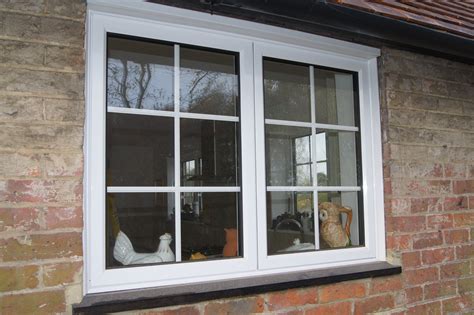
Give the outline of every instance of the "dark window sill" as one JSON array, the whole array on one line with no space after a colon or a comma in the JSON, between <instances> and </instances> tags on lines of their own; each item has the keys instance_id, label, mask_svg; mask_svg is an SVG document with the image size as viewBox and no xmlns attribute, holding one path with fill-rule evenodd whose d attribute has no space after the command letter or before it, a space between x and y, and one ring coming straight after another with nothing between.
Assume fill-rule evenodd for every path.
<instances>
[{"instance_id":1,"label":"dark window sill","mask_svg":"<svg viewBox=\"0 0 474 315\"><path fill-rule=\"evenodd\" d=\"M287 273L246 278L176 286L123 291L92 294L85 295L81 303L73 305L73 314L103 313L162 307L174 305L187 304L210 300L255 294L300 287L326 284L357 279L401 274L401 267L392 265L386 262L376 262L357 265L324 269Z\"/></svg>"}]
</instances>

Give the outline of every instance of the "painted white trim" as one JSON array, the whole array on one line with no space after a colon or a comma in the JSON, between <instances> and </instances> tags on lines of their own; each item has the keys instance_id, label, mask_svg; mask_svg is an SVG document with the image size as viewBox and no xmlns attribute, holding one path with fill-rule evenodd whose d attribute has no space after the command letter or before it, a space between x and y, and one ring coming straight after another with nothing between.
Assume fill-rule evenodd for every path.
<instances>
[{"instance_id":1,"label":"painted white trim","mask_svg":"<svg viewBox=\"0 0 474 315\"><path fill-rule=\"evenodd\" d=\"M177 44L174 45L174 67L173 76L174 80L173 84L174 88L174 185L179 188L181 184L181 172L180 129L180 118L178 114L180 110L180 46ZM181 238L181 211L177 211L177 209L181 209L181 195L179 191L175 191L175 209L174 213L175 227L175 256L176 262L181 262Z\"/></svg>"},{"instance_id":2,"label":"painted white trim","mask_svg":"<svg viewBox=\"0 0 474 315\"><path fill-rule=\"evenodd\" d=\"M265 119L265 123L269 125L279 125L283 126L302 127L321 129L330 130L341 131L345 131L358 132L360 128L353 126L349 126L329 124L325 124L312 122L307 122L293 121L273 119Z\"/></svg>"},{"instance_id":3,"label":"painted white trim","mask_svg":"<svg viewBox=\"0 0 474 315\"><path fill-rule=\"evenodd\" d=\"M333 39L275 27L144 2L140 0L89 0L87 20L87 56L85 161L84 199L85 215L84 246L85 268L84 294L109 291L191 283L253 276L385 260L385 234L384 230L382 165L376 58L381 52L377 49ZM241 192L242 196L244 257L224 260L191 262L105 270L105 192L105 94L106 36L108 32L239 52L240 59L240 77L241 117L186 113L179 113L179 78L175 77L175 109L171 112L110 108L111 112L152 115L178 118L183 117L241 122L242 187L179 187L179 176L175 177L177 187L107 187L109 192L175 192L175 209L180 209L180 193L184 191L226 191ZM358 72L362 142L363 187L296 187L304 191L364 191L365 247L270 256L266 255L266 198L265 159L262 65L262 56L298 61L313 65L320 65ZM312 123L304 123L305 127L357 132L357 127ZM269 124L299 124L295 122L268 120ZM179 149L175 154L175 174L179 166ZM179 137L179 125L175 124L175 137ZM270 191L279 187L268 187Z\"/></svg>"}]
</instances>

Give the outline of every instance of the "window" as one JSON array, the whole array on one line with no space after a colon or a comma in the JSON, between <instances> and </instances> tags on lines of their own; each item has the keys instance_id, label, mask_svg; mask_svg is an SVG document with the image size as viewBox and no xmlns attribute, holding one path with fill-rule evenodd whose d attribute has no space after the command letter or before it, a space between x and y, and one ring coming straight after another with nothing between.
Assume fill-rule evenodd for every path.
<instances>
[{"instance_id":1,"label":"window","mask_svg":"<svg viewBox=\"0 0 474 315\"><path fill-rule=\"evenodd\" d=\"M89 9L89 22L86 181L86 289L88 293L229 279L384 260L384 239L379 121L376 68L377 50L306 34L218 18L213 22L199 23L200 13L188 12L176 23L176 13L184 14L182 10L153 5L157 19L140 19Z\"/></svg>"}]
</instances>

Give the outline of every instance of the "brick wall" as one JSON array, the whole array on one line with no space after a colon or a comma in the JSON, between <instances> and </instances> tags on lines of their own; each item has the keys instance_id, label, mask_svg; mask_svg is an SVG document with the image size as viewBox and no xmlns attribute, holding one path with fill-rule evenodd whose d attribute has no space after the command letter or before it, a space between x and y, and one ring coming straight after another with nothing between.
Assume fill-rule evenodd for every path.
<instances>
[{"instance_id":1,"label":"brick wall","mask_svg":"<svg viewBox=\"0 0 474 315\"><path fill-rule=\"evenodd\" d=\"M82 153L84 109L84 1L42 0L2 0L0 4L0 314L32 314L66 312L70 304L80 301L82 294Z\"/></svg>"},{"instance_id":2,"label":"brick wall","mask_svg":"<svg viewBox=\"0 0 474 315\"><path fill-rule=\"evenodd\" d=\"M468 313L474 310L474 67L441 59L385 48L380 63L381 100L383 125L384 167L388 257L390 261L402 264L404 271L402 275L284 291L141 312L141 314L237 314L271 312L290 314L339 314L381 312L387 314ZM14 314L67 312L72 304L80 301L82 294L82 171L84 50L84 1L38 0L0 2L0 179L0 314Z\"/></svg>"}]
</instances>

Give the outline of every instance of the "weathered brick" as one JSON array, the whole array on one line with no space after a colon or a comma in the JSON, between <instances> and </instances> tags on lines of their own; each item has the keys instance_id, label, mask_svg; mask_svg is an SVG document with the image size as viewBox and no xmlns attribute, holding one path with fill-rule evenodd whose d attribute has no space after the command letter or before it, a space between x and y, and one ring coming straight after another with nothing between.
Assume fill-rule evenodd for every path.
<instances>
[{"instance_id":1,"label":"weathered brick","mask_svg":"<svg viewBox=\"0 0 474 315\"><path fill-rule=\"evenodd\" d=\"M400 127L391 127L388 134L389 136L389 141L406 143L413 144L427 144L434 145L461 146L465 145L465 140L459 136L459 132L440 130L428 129L404 127ZM428 152L424 151L424 156L426 156Z\"/></svg>"},{"instance_id":2,"label":"weathered brick","mask_svg":"<svg viewBox=\"0 0 474 315\"><path fill-rule=\"evenodd\" d=\"M82 147L83 133L83 128L78 126L52 125L18 125L16 126L4 124L0 124L0 140L4 148L17 149L29 148L32 149L79 149Z\"/></svg>"},{"instance_id":3,"label":"weathered brick","mask_svg":"<svg viewBox=\"0 0 474 315\"><path fill-rule=\"evenodd\" d=\"M390 217L386 218L387 230L389 232L414 232L419 231L425 229L426 225L426 221L425 217L421 216L402 216L398 217Z\"/></svg>"},{"instance_id":4,"label":"weathered brick","mask_svg":"<svg viewBox=\"0 0 474 315\"><path fill-rule=\"evenodd\" d=\"M466 166L463 164L455 164L449 163L444 165L444 177L447 178L464 178L466 175Z\"/></svg>"},{"instance_id":5,"label":"weathered brick","mask_svg":"<svg viewBox=\"0 0 474 315\"><path fill-rule=\"evenodd\" d=\"M444 113L433 113L425 111L402 109L404 110L394 109L389 110L389 116L390 124L397 125L409 126L417 128L449 129L453 129L460 130L458 129L470 130L474 127L474 123L470 117L459 115L452 115Z\"/></svg>"},{"instance_id":6,"label":"weathered brick","mask_svg":"<svg viewBox=\"0 0 474 315\"><path fill-rule=\"evenodd\" d=\"M285 291L270 293L267 299L267 306L269 310L277 310L287 308L293 306L312 304L316 303L318 299L318 292L316 288L309 288L307 289L302 289L298 290L294 289Z\"/></svg>"},{"instance_id":7,"label":"weathered brick","mask_svg":"<svg viewBox=\"0 0 474 315\"><path fill-rule=\"evenodd\" d=\"M431 282L439 280L439 275L438 268L436 267L428 267L426 268L419 268L414 270L410 270L404 271L404 275L408 284L411 285L419 285L424 283Z\"/></svg>"},{"instance_id":8,"label":"weathered brick","mask_svg":"<svg viewBox=\"0 0 474 315\"><path fill-rule=\"evenodd\" d=\"M43 281L45 286L52 286L69 284L74 283L80 283L82 275L82 261L77 262L71 262L65 263L51 264L43 266Z\"/></svg>"},{"instance_id":9,"label":"weathered brick","mask_svg":"<svg viewBox=\"0 0 474 315\"><path fill-rule=\"evenodd\" d=\"M316 315L337 314L351 314L352 306L352 302L351 302L345 301L347 302L343 302L328 304L320 305L313 307L311 307L305 310L305 315Z\"/></svg>"},{"instance_id":10,"label":"weathered brick","mask_svg":"<svg viewBox=\"0 0 474 315\"><path fill-rule=\"evenodd\" d=\"M184 306L175 308L177 307L167 309L149 310L139 312L138 315L199 315L200 313L199 309L197 307L193 306Z\"/></svg>"},{"instance_id":11,"label":"weathered brick","mask_svg":"<svg viewBox=\"0 0 474 315\"><path fill-rule=\"evenodd\" d=\"M413 248L416 249L422 249L429 248L435 246L441 245L443 242L443 236L441 231L436 231L438 232L422 233L413 235Z\"/></svg>"},{"instance_id":12,"label":"weathered brick","mask_svg":"<svg viewBox=\"0 0 474 315\"><path fill-rule=\"evenodd\" d=\"M407 235L390 235L386 237L386 245L387 249L391 250L395 250L397 251L409 249L411 246L411 237Z\"/></svg>"},{"instance_id":13,"label":"weathered brick","mask_svg":"<svg viewBox=\"0 0 474 315\"><path fill-rule=\"evenodd\" d=\"M32 231L40 229L40 220L41 210L37 208L0 208L0 231Z\"/></svg>"},{"instance_id":14,"label":"weathered brick","mask_svg":"<svg viewBox=\"0 0 474 315\"><path fill-rule=\"evenodd\" d=\"M45 49L45 54L44 65L48 67L69 70L79 71L84 72L84 51L79 48L75 48L59 46L47 46Z\"/></svg>"},{"instance_id":15,"label":"weathered brick","mask_svg":"<svg viewBox=\"0 0 474 315\"><path fill-rule=\"evenodd\" d=\"M385 86L387 89L401 91L412 92L416 92L422 90L422 79L412 76L403 75L391 73L385 74Z\"/></svg>"},{"instance_id":16,"label":"weathered brick","mask_svg":"<svg viewBox=\"0 0 474 315\"><path fill-rule=\"evenodd\" d=\"M405 289L405 293L407 301L407 304L412 304L423 300L423 290L421 286L416 286L408 288Z\"/></svg>"},{"instance_id":17,"label":"weathered brick","mask_svg":"<svg viewBox=\"0 0 474 315\"><path fill-rule=\"evenodd\" d=\"M409 252L403 253L401 254L402 264L404 268L410 268L417 267L421 266L421 255L419 251L414 251L416 252Z\"/></svg>"},{"instance_id":18,"label":"weathered brick","mask_svg":"<svg viewBox=\"0 0 474 315\"><path fill-rule=\"evenodd\" d=\"M427 300L436 299L442 297L451 296L456 295L457 291L457 285L456 281L452 280L450 281L446 281L428 284L427 283L424 287L424 299Z\"/></svg>"},{"instance_id":19,"label":"weathered brick","mask_svg":"<svg viewBox=\"0 0 474 315\"><path fill-rule=\"evenodd\" d=\"M408 307L407 310L406 315L431 314L429 315L440 315L442 314L441 309L441 302L437 301L433 302L427 303Z\"/></svg>"},{"instance_id":20,"label":"weathered brick","mask_svg":"<svg viewBox=\"0 0 474 315\"><path fill-rule=\"evenodd\" d=\"M14 0L4 0L0 2L0 9L4 9L20 11L25 12L39 13L43 12L46 0L20 0L22 1Z\"/></svg>"},{"instance_id":21,"label":"weathered brick","mask_svg":"<svg viewBox=\"0 0 474 315\"><path fill-rule=\"evenodd\" d=\"M5 152L0 152L0 172L1 176L5 178L12 177L37 177L41 176L41 156L38 154L33 154Z\"/></svg>"},{"instance_id":22,"label":"weathered brick","mask_svg":"<svg viewBox=\"0 0 474 315\"><path fill-rule=\"evenodd\" d=\"M467 229L457 229L453 230L449 230L443 231L445 243L448 244L458 244L465 243L469 242L469 230Z\"/></svg>"},{"instance_id":23,"label":"weathered brick","mask_svg":"<svg viewBox=\"0 0 474 315\"><path fill-rule=\"evenodd\" d=\"M40 96L46 96L53 97L62 96L77 99L81 99L84 97L83 86L84 75L79 73L56 72L48 71L43 71L27 69L14 69L6 67L2 67L3 74L0 78L0 86L1 90L9 92L21 92L33 94Z\"/></svg>"},{"instance_id":24,"label":"weathered brick","mask_svg":"<svg viewBox=\"0 0 474 315\"><path fill-rule=\"evenodd\" d=\"M0 41L0 63L9 64L25 65L34 66L42 66L44 59L44 52L45 48L43 44L32 43L17 41Z\"/></svg>"},{"instance_id":25,"label":"weathered brick","mask_svg":"<svg viewBox=\"0 0 474 315\"><path fill-rule=\"evenodd\" d=\"M82 154L78 153L51 153L44 155L44 163L45 172L48 177L75 176L81 176L83 172L83 158Z\"/></svg>"},{"instance_id":26,"label":"weathered brick","mask_svg":"<svg viewBox=\"0 0 474 315\"><path fill-rule=\"evenodd\" d=\"M259 297L252 298L248 298L231 300L222 301L218 302L212 302L206 305L204 310L204 314L214 315L215 314L242 314L259 313L263 313L264 309L264 302L263 298Z\"/></svg>"},{"instance_id":27,"label":"weathered brick","mask_svg":"<svg viewBox=\"0 0 474 315\"><path fill-rule=\"evenodd\" d=\"M470 264L467 260L466 262L456 262L448 264L442 265L440 267L440 274L442 279L454 278L458 278L462 276L466 276L470 274Z\"/></svg>"},{"instance_id":28,"label":"weathered brick","mask_svg":"<svg viewBox=\"0 0 474 315\"><path fill-rule=\"evenodd\" d=\"M13 291L25 289L32 289L38 286L39 281L37 277L38 271L38 266L19 266L17 267L0 267L0 292Z\"/></svg>"},{"instance_id":29,"label":"weathered brick","mask_svg":"<svg viewBox=\"0 0 474 315\"><path fill-rule=\"evenodd\" d=\"M393 308L395 304L394 299L392 295L378 295L380 296L375 296L367 298L362 300L356 301L354 315L362 314L366 314L378 312L389 309Z\"/></svg>"},{"instance_id":30,"label":"weathered brick","mask_svg":"<svg viewBox=\"0 0 474 315\"><path fill-rule=\"evenodd\" d=\"M430 249L422 251L422 261L424 265L428 265L442 263L454 260L455 256L454 249L450 247L451 248Z\"/></svg>"},{"instance_id":31,"label":"weathered brick","mask_svg":"<svg viewBox=\"0 0 474 315\"><path fill-rule=\"evenodd\" d=\"M341 300L353 298L360 298L366 296L366 290L365 283L350 283L346 282L346 283L335 284L326 286L320 288L319 293L319 302L324 303Z\"/></svg>"},{"instance_id":32,"label":"weathered brick","mask_svg":"<svg viewBox=\"0 0 474 315\"><path fill-rule=\"evenodd\" d=\"M82 256L82 238L81 233L71 232L65 232L64 233L37 235L26 235L13 238L4 239L0 240L0 261L25 261L37 259L45 259Z\"/></svg>"},{"instance_id":33,"label":"weathered brick","mask_svg":"<svg viewBox=\"0 0 474 315\"><path fill-rule=\"evenodd\" d=\"M396 91L392 91L388 90L386 93L387 97L387 106L390 108L400 108L404 109L409 108L415 108L421 110L425 110L448 113L461 114L463 113L464 102L457 100L445 99L433 96L420 94L414 94L406 92Z\"/></svg>"},{"instance_id":34,"label":"weathered brick","mask_svg":"<svg viewBox=\"0 0 474 315\"><path fill-rule=\"evenodd\" d=\"M39 121L43 120L43 100L40 98L12 97L0 97L0 121L5 122L26 122Z\"/></svg>"},{"instance_id":35,"label":"weathered brick","mask_svg":"<svg viewBox=\"0 0 474 315\"><path fill-rule=\"evenodd\" d=\"M474 193L474 180L459 180L453 182L453 193L456 194L463 194Z\"/></svg>"},{"instance_id":36,"label":"weathered brick","mask_svg":"<svg viewBox=\"0 0 474 315\"><path fill-rule=\"evenodd\" d=\"M453 218L452 214L438 214L434 215L431 215L427 216L427 228L430 229L444 229L451 228L453 225Z\"/></svg>"},{"instance_id":37,"label":"weathered brick","mask_svg":"<svg viewBox=\"0 0 474 315\"><path fill-rule=\"evenodd\" d=\"M422 91L429 94L436 95L445 96L449 96L449 90L448 92L449 87L447 82L434 80L427 79L423 79L422 82Z\"/></svg>"},{"instance_id":38,"label":"weathered brick","mask_svg":"<svg viewBox=\"0 0 474 315\"><path fill-rule=\"evenodd\" d=\"M6 181L0 181L0 201L13 202L11 203L24 202L77 202L81 201L82 195L82 184L80 180L51 180L47 181L43 180L10 180Z\"/></svg>"},{"instance_id":39,"label":"weathered brick","mask_svg":"<svg viewBox=\"0 0 474 315\"><path fill-rule=\"evenodd\" d=\"M386 292L394 292L402 289L403 285L401 277L395 276L397 277L390 277L374 278L370 283L370 294L378 294Z\"/></svg>"},{"instance_id":40,"label":"weathered brick","mask_svg":"<svg viewBox=\"0 0 474 315\"><path fill-rule=\"evenodd\" d=\"M46 13L61 16L76 18L84 18L86 5L84 0L72 0L68 1L56 0L48 0L46 7Z\"/></svg>"},{"instance_id":41,"label":"weathered brick","mask_svg":"<svg viewBox=\"0 0 474 315\"><path fill-rule=\"evenodd\" d=\"M78 101L58 99L45 99L45 119L49 121L79 122L83 123L84 117L84 101Z\"/></svg>"},{"instance_id":42,"label":"weathered brick","mask_svg":"<svg viewBox=\"0 0 474 315\"><path fill-rule=\"evenodd\" d=\"M60 290L48 291L10 295L6 295L0 298L0 313L7 315L14 314L52 314L65 312L65 307L64 292Z\"/></svg>"},{"instance_id":43,"label":"weathered brick","mask_svg":"<svg viewBox=\"0 0 474 315\"><path fill-rule=\"evenodd\" d=\"M410 209L411 213L432 212L437 212L442 210L442 204L443 206L442 200L441 198L431 197L427 198L415 198L411 199L411 205Z\"/></svg>"},{"instance_id":44,"label":"weathered brick","mask_svg":"<svg viewBox=\"0 0 474 315\"><path fill-rule=\"evenodd\" d=\"M456 258L459 259L470 259L474 258L474 244L468 244L470 245L465 245L457 246L456 249Z\"/></svg>"},{"instance_id":45,"label":"weathered brick","mask_svg":"<svg viewBox=\"0 0 474 315\"><path fill-rule=\"evenodd\" d=\"M458 281L458 285L459 291L461 294L470 292L474 292L474 277L470 277L470 278L459 279Z\"/></svg>"},{"instance_id":46,"label":"weathered brick","mask_svg":"<svg viewBox=\"0 0 474 315\"><path fill-rule=\"evenodd\" d=\"M404 181L392 181L392 192L394 196L416 196L439 195L446 194L451 192L451 181L447 180L408 180Z\"/></svg>"},{"instance_id":47,"label":"weathered brick","mask_svg":"<svg viewBox=\"0 0 474 315\"><path fill-rule=\"evenodd\" d=\"M82 216L82 207L49 207L45 209L44 218L45 224L45 228L49 230L60 228L78 228L82 227L83 223Z\"/></svg>"},{"instance_id":48,"label":"weathered brick","mask_svg":"<svg viewBox=\"0 0 474 315\"><path fill-rule=\"evenodd\" d=\"M444 313L447 314L472 314L472 310L474 309L474 295L470 294L471 295L463 295L456 297L448 299L442 301L443 309Z\"/></svg>"},{"instance_id":49,"label":"weathered brick","mask_svg":"<svg viewBox=\"0 0 474 315\"><path fill-rule=\"evenodd\" d=\"M467 197L463 196L459 196L461 197L446 197L444 200L443 206L445 211L454 211L458 210L467 209L468 205L468 201Z\"/></svg>"},{"instance_id":50,"label":"weathered brick","mask_svg":"<svg viewBox=\"0 0 474 315\"><path fill-rule=\"evenodd\" d=\"M395 216L406 215L410 214L411 210L411 203L410 199L405 198L403 199L392 199L389 201L390 207L390 213ZM386 210L387 212L387 207Z\"/></svg>"},{"instance_id":51,"label":"weathered brick","mask_svg":"<svg viewBox=\"0 0 474 315\"><path fill-rule=\"evenodd\" d=\"M465 213L457 213L453 214L454 226L455 227L465 227L473 226L474 224L474 212L467 212Z\"/></svg>"}]
</instances>

